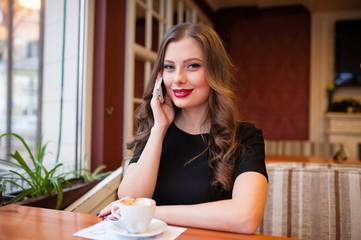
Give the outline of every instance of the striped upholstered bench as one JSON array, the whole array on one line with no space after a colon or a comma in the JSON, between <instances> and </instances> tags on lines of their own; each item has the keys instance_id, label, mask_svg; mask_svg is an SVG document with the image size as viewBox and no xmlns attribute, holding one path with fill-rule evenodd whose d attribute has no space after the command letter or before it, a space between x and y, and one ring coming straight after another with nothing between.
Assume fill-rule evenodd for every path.
<instances>
[{"instance_id":1,"label":"striped upholstered bench","mask_svg":"<svg viewBox=\"0 0 361 240\"><path fill-rule=\"evenodd\" d=\"M268 163L267 168L269 176L269 181L267 201L263 220L256 233L280 236L318 240L329 239L361 239L361 167L330 164L279 163Z\"/></svg>"},{"instance_id":2,"label":"striped upholstered bench","mask_svg":"<svg viewBox=\"0 0 361 240\"><path fill-rule=\"evenodd\" d=\"M342 154L347 159L346 148L343 143L318 142L312 141L284 140L265 140L265 153L275 155L285 155L308 156L330 156L334 157L337 154Z\"/></svg>"}]
</instances>

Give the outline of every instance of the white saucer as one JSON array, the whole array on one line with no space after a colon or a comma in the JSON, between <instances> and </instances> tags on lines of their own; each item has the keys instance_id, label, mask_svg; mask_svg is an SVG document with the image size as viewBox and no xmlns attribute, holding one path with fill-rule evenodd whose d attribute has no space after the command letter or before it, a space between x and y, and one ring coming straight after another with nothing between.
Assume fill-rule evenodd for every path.
<instances>
[{"instance_id":1,"label":"white saucer","mask_svg":"<svg viewBox=\"0 0 361 240\"><path fill-rule=\"evenodd\" d=\"M130 237L149 237L157 235L162 233L166 230L167 226L167 225L164 221L157 219L153 218L150 223L146 231L145 232L136 234L137 233L129 233L125 228L125 226L122 226L122 222L120 221L114 221L111 228L114 232L120 235Z\"/></svg>"}]
</instances>

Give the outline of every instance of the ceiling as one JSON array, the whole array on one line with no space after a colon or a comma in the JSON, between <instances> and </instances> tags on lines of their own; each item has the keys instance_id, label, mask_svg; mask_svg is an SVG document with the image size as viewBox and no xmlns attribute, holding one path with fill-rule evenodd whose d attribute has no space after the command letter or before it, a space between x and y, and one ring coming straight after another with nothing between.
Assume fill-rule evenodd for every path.
<instances>
[{"instance_id":1,"label":"ceiling","mask_svg":"<svg viewBox=\"0 0 361 240\"><path fill-rule=\"evenodd\" d=\"M241 7L246 7L255 6L259 8L281 7L286 6L298 5L302 5L307 8L311 12L323 12L351 10L361 10L361 1L359 0L324 0L205 0L215 13L218 10L222 8Z\"/></svg>"},{"instance_id":2,"label":"ceiling","mask_svg":"<svg viewBox=\"0 0 361 240\"><path fill-rule=\"evenodd\" d=\"M216 11L222 8L239 7L256 6L260 8L276 7L281 6L285 6L298 5L302 4L306 7L310 7L308 5L310 4L311 0L205 0L209 5L212 9L214 11Z\"/></svg>"}]
</instances>

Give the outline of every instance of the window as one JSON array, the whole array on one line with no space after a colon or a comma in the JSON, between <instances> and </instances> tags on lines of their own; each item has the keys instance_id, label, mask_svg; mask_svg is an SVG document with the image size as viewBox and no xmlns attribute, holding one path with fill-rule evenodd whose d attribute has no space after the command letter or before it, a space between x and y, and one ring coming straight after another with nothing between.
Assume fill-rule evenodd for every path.
<instances>
[{"instance_id":1,"label":"window","mask_svg":"<svg viewBox=\"0 0 361 240\"><path fill-rule=\"evenodd\" d=\"M85 81L84 68L86 41L86 20L88 4L86 0L42 0L25 1L17 0L0 0L0 134L7 132L17 133L24 138L34 153L41 137L47 145L47 151L44 161L45 166L53 167L56 162L64 164L62 171L68 171L83 167L83 161L85 157L83 140L85 123L83 118L86 101L85 91L86 87ZM15 151L24 152L20 142L12 137L0 141L0 158L5 160L7 154ZM0 177L4 177L13 166L0 163ZM31 7L20 4L23 2L32 2L37 3L38 7ZM7 192L14 191L10 187ZM24 158L29 156L23 154Z\"/></svg>"},{"instance_id":2,"label":"window","mask_svg":"<svg viewBox=\"0 0 361 240\"><path fill-rule=\"evenodd\" d=\"M129 142L133 137L133 114L135 109L142 101L142 97L145 85L151 74L152 65L155 61L158 47L163 35L169 28L175 24L186 22L194 22L192 23L202 22L212 26L211 22L192 0L127 0L126 8L127 16L126 37L125 68L124 117L124 142ZM128 157L128 152L124 145L124 157Z\"/></svg>"},{"instance_id":3,"label":"window","mask_svg":"<svg viewBox=\"0 0 361 240\"><path fill-rule=\"evenodd\" d=\"M38 92L39 78L39 60L38 47L40 39L40 10L36 8L31 8L20 5L18 1L2 0L0 2L0 102L0 133L11 132L21 134L24 138L28 140L29 146L34 150L38 137L37 115L39 108ZM7 158L6 154L12 152L16 149L22 150L20 147L20 142L16 141L12 138L7 138L5 142L3 138L0 147L0 159ZM2 171L8 168L1 167Z\"/></svg>"}]
</instances>

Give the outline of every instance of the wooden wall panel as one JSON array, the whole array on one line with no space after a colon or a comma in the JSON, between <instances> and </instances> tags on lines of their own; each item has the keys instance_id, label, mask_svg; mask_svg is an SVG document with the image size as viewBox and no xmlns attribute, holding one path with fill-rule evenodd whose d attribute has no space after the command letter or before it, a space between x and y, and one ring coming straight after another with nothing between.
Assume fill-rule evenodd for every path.
<instances>
[{"instance_id":1,"label":"wooden wall panel","mask_svg":"<svg viewBox=\"0 0 361 240\"><path fill-rule=\"evenodd\" d=\"M243 120L251 121L263 130L265 139L308 140L309 94L310 37L310 13L304 7L292 7L274 8L261 10L257 8L237 8L218 11L215 26L216 30L224 40L227 49L238 70L236 77L240 99L239 109Z\"/></svg>"},{"instance_id":2,"label":"wooden wall panel","mask_svg":"<svg viewBox=\"0 0 361 240\"><path fill-rule=\"evenodd\" d=\"M122 161L123 131L123 109L124 77L124 50L125 28L125 1L111 0L106 1L98 0L95 3L94 55L93 103L92 130L92 148L91 169L93 170L100 165L105 164L108 170L113 170L121 166Z\"/></svg>"}]
</instances>

